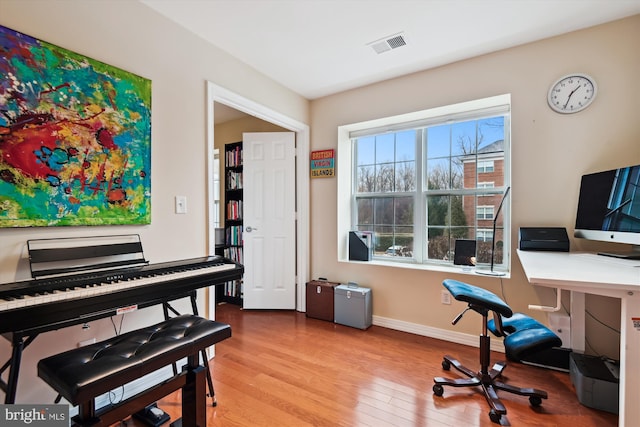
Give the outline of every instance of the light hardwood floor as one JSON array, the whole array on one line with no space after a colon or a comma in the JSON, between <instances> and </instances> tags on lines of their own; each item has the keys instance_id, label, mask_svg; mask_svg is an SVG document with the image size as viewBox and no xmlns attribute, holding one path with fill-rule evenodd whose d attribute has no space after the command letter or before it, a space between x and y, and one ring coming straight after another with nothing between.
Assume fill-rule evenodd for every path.
<instances>
[{"instance_id":1,"label":"light hardwood floor","mask_svg":"<svg viewBox=\"0 0 640 427\"><path fill-rule=\"evenodd\" d=\"M224 304L217 307L217 320L232 325L233 337L216 345L216 357L210 362L218 405L207 409L207 426L369 426L373 427L392 426L495 426L488 417L489 408L483 396L474 389L446 387L443 397L434 396L432 389L434 376L458 377L456 370L442 371L442 355L450 354L475 371L478 367L478 349L375 326L364 331L315 319L306 318L304 314L288 311L245 311L236 306ZM617 426L617 415L588 408L579 404L568 374L511 362L504 372L503 379L508 383L547 390L549 397L539 408L530 407L528 398L499 392L508 412L502 420L502 425L523 426L591 426L596 427ZM180 414L180 391L158 402L159 406L174 419ZM492 353L492 362L505 359L503 353ZM139 422L127 419L127 426L143 426Z\"/></svg>"}]
</instances>

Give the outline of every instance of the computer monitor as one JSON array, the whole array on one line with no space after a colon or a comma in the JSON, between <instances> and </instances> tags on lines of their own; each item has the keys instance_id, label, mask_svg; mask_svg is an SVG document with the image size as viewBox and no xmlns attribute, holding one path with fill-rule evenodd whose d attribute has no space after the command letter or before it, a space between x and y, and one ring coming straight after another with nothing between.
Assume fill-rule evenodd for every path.
<instances>
[{"instance_id":1,"label":"computer monitor","mask_svg":"<svg viewBox=\"0 0 640 427\"><path fill-rule=\"evenodd\" d=\"M622 253L600 252L601 255L640 259L640 165L638 165L583 175L581 182L574 237L593 240L623 243L633 245L630 252Z\"/></svg>"}]
</instances>

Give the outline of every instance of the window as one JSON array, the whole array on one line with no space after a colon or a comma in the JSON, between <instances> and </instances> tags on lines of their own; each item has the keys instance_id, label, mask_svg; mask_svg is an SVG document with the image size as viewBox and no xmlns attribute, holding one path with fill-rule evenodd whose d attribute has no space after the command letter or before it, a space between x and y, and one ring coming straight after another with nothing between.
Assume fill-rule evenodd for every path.
<instances>
[{"instance_id":1,"label":"window","mask_svg":"<svg viewBox=\"0 0 640 427\"><path fill-rule=\"evenodd\" d=\"M479 220L483 220L487 219L492 220L494 215L494 206L478 206L477 209L476 218Z\"/></svg>"},{"instance_id":2,"label":"window","mask_svg":"<svg viewBox=\"0 0 640 427\"><path fill-rule=\"evenodd\" d=\"M345 169L338 172L339 212L350 211L350 216L338 215L339 234L351 230L368 231L373 234L374 261L390 261L421 265L452 264L455 239L472 239L477 241L477 259L479 263L491 263L493 221L504 192L509 185L510 96L504 95L496 97L359 124L344 126L339 129L339 164ZM509 254L502 251L508 247L509 204L505 204L496 219L496 245L494 265L507 269ZM344 246L339 253L346 253Z\"/></svg>"},{"instance_id":3,"label":"window","mask_svg":"<svg viewBox=\"0 0 640 427\"><path fill-rule=\"evenodd\" d=\"M213 176L214 181L213 186L214 198L213 219L213 223L215 228L219 228L220 226L220 168L219 149L214 149Z\"/></svg>"},{"instance_id":4,"label":"window","mask_svg":"<svg viewBox=\"0 0 640 427\"><path fill-rule=\"evenodd\" d=\"M480 241L491 242L492 238L493 235L492 230L483 229L479 229L477 232L477 240Z\"/></svg>"},{"instance_id":5,"label":"window","mask_svg":"<svg viewBox=\"0 0 640 427\"><path fill-rule=\"evenodd\" d=\"M353 228L362 231L375 231L375 255L412 257L411 248L413 247L414 209L416 185L416 133L413 129L396 133L362 137L354 140L356 185L355 194L355 209L357 213L357 221Z\"/></svg>"},{"instance_id":6,"label":"window","mask_svg":"<svg viewBox=\"0 0 640 427\"><path fill-rule=\"evenodd\" d=\"M494 172L494 160L478 160L477 165L478 173L489 173Z\"/></svg>"}]
</instances>

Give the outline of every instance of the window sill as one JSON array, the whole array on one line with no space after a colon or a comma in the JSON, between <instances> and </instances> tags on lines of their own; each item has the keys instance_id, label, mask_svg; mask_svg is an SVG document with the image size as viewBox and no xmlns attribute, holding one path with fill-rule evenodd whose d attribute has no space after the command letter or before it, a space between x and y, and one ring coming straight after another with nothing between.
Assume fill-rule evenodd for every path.
<instances>
[{"instance_id":1,"label":"window sill","mask_svg":"<svg viewBox=\"0 0 640 427\"><path fill-rule=\"evenodd\" d=\"M369 261L355 261L343 259L338 259L340 263L367 265L382 267L388 267L406 269L437 272L442 273L462 274L478 276L504 278L510 278L510 271L497 270L505 275L499 276L484 275L476 272L476 268L474 267L431 264L420 264L409 262L387 261L376 259ZM480 270L489 270L489 266L482 266L477 269Z\"/></svg>"}]
</instances>

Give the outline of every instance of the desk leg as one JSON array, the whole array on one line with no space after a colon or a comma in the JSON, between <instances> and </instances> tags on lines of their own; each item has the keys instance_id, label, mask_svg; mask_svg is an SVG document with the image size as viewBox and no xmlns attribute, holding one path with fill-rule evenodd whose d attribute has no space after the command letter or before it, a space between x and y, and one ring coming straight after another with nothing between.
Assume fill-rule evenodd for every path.
<instances>
[{"instance_id":1,"label":"desk leg","mask_svg":"<svg viewBox=\"0 0 640 427\"><path fill-rule=\"evenodd\" d=\"M585 295L583 292L571 291L570 309L571 317L571 344L570 348L577 353L584 353L585 349Z\"/></svg>"},{"instance_id":2,"label":"desk leg","mask_svg":"<svg viewBox=\"0 0 640 427\"><path fill-rule=\"evenodd\" d=\"M636 329L633 324L632 318L640 318L640 292L630 292L621 299L621 327L620 350L620 371L619 394L619 426L627 426L634 425L640 418L640 380L640 328Z\"/></svg>"}]
</instances>

